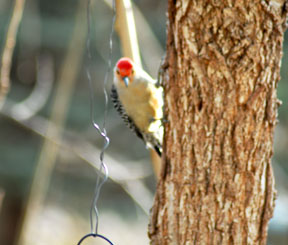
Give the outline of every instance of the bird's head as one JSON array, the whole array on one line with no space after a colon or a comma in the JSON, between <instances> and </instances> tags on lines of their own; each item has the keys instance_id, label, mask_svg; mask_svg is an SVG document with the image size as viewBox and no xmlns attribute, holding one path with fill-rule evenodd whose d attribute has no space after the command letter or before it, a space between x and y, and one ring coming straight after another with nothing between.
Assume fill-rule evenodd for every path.
<instances>
[{"instance_id":1,"label":"bird's head","mask_svg":"<svg viewBox=\"0 0 288 245\"><path fill-rule=\"evenodd\" d=\"M124 58L120 58L117 63L114 72L116 77L118 81L127 87L132 81L133 83L134 75L134 70L133 63L131 59L126 57L122 57Z\"/></svg>"}]
</instances>

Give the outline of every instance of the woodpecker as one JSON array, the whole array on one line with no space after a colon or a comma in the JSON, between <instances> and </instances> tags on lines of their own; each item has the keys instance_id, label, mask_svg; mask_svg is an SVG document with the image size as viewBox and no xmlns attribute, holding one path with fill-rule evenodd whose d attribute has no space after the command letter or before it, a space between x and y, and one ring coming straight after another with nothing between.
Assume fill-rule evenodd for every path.
<instances>
[{"instance_id":1,"label":"woodpecker","mask_svg":"<svg viewBox=\"0 0 288 245\"><path fill-rule=\"evenodd\" d=\"M111 96L114 106L128 127L137 134L136 135L144 141L147 147L152 148L161 156L162 152L163 124L162 126L163 110L163 88L157 85L156 80L152 79L145 71L133 63L131 59L124 57L119 59L114 69L114 79L111 91Z\"/></svg>"}]
</instances>

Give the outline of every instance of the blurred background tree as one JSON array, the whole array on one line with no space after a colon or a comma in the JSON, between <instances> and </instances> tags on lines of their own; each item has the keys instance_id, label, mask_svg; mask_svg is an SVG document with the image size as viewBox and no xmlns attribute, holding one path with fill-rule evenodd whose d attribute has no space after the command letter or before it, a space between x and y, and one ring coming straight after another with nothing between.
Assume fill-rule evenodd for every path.
<instances>
[{"instance_id":1,"label":"blurred background tree","mask_svg":"<svg viewBox=\"0 0 288 245\"><path fill-rule=\"evenodd\" d=\"M81 236L89 231L89 211L94 189L96 174L91 164L98 164L99 150L102 145L102 140L91 126L89 111L89 88L85 71L87 63L84 48L76 45L75 49L79 48L83 50L75 76L75 81L69 99L68 115L63 131L63 138L57 138L45 134L49 121L57 87L61 81L61 77L65 60L72 37L80 1L31 0L26 1L22 20L19 26L10 74L11 86L0 116L0 204L0 244L13 244L16 238L24 206L39 157L43 139L49 137L51 141L59 147L55 168L54 167L41 210L33 219L31 228L25 233L25 241L21 244L75 244ZM148 214L155 188L155 180L149 161L149 153L141 142L125 126L110 103L107 128L111 143L106 153L106 162L109 168L111 178L103 187L99 201L100 221L99 232L106 235L116 244L142 244L149 244L147 234ZM286 41L284 45L284 54L278 92L278 96L283 103L279 110L279 123L276 128L273 163L278 193L275 212L269 230L269 244L288 244L288 184L287 180L288 168L288 112L287 108L288 74L288 64L287 60L288 46L286 31ZM143 65L152 76L156 76L165 45L166 33L166 1L134 0L138 10L134 11ZM95 0L92 10L92 56L91 66L96 98L96 113L99 123L103 123L104 105L103 82L107 65L112 17L111 8L103 1ZM0 43L2 52L15 1L2 0L0 4L0 28L1 34ZM113 64L122 55L118 37L114 34ZM80 28L84 31L88 29L85 15ZM112 76L110 75L108 91L112 83ZM147 22L143 22L143 15Z\"/></svg>"}]
</instances>

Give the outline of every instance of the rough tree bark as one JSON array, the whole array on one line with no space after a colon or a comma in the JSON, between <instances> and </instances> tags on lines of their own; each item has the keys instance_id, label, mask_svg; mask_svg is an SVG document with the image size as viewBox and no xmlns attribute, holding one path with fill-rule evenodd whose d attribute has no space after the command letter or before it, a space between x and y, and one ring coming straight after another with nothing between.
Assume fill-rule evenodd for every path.
<instances>
[{"instance_id":1,"label":"rough tree bark","mask_svg":"<svg viewBox=\"0 0 288 245\"><path fill-rule=\"evenodd\" d=\"M276 122L278 102L276 92L282 53L282 44L287 14L287 3L283 0L266 1L244 0L200 0L196 1L180 0L168 0L168 25L166 67L164 67L165 111L167 122L165 126L165 139L162 174L159 181L149 227L150 244L266 244L268 222L273 213L275 196L274 181L271 165L271 159L273 152L273 135Z\"/></svg>"}]
</instances>

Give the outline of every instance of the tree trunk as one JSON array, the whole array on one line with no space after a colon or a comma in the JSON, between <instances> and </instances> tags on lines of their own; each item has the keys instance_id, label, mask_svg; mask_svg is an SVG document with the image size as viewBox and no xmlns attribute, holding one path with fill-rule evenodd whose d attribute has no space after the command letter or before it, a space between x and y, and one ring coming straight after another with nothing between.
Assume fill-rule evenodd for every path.
<instances>
[{"instance_id":1,"label":"tree trunk","mask_svg":"<svg viewBox=\"0 0 288 245\"><path fill-rule=\"evenodd\" d=\"M198 0L200 1L168 0L168 27L166 64L164 68L165 110L166 118L162 175L159 180L149 228L151 244L266 244L268 222L273 213L275 196L274 181L271 165L271 159L273 152L273 135L276 122L278 102L276 96L276 90L282 53L282 44L287 14L287 4L285 0L263 1L248 0L236 1Z\"/></svg>"}]
</instances>

